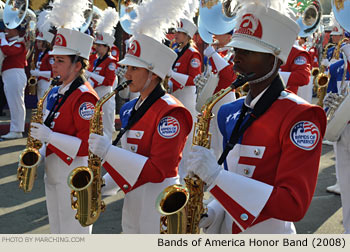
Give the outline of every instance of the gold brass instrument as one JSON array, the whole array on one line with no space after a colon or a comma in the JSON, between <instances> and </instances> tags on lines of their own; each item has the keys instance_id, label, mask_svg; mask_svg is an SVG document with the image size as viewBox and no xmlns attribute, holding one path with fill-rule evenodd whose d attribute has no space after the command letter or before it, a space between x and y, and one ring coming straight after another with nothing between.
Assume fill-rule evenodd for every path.
<instances>
[{"instance_id":1,"label":"gold brass instrument","mask_svg":"<svg viewBox=\"0 0 350 252\"><path fill-rule=\"evenodd\" d=\"M68 186L72 189L71 194L71 204L73 209L77 211L75 218L79 221L82 226L88 226L94 223L98 218L101 212L105 210L105 204L101 199L101 188L104 182L102 178L100 169L101 165L101 158L89 151L88 162L88 167L80 166L71 171L68 177ZM111 92L102 97L96 104L94 114L90 121L90 134L93 133L103 135L102 112L102 108L103 104L120 91L126 88L131 83L131 79L120 85Z\"/></svg>"},{"instance_id":2,"label":"gold brass instrument","mask_svg":"<svg viewBox=\"0 0 350 252\"><path fill-rule=\"evenodd\" d=\"M318 100L317 105L323 107L323 100L326 94L329 80L329 75L324 73L326 69L326 66L322 65L321 65L319 70L319 74L314 78L316 78L315 82L318 87L318 93L317 91L318 96ZM328 43L325 47L322 55L322 59L326 59L327 57L327 52L330 47L336 45L332 43Z\"/></svg>"},{"instance_id":3,"label":"gold brass instrument","mask_svg":"<svg viewBox=\"0 0 350 252\"><path fill-rule=\"evenodd\" d=\"M191 176L189 175L184 179L186 186L177 184L169 186L160 193L156 201L156 207L162 215L160 221L160 233L165 234L198 234L200 230L198 226L201 217L206 211L203 205L203 198L204 194L203 189L205 184L197 175ZM192 142L193 145L197 145L205 147L209 149L211 141L211 134L209 131L210 122L213 117L212 110L216 103L233 90L246 83L250 76L239 75L234 83L230 85L230 87L221 90L208 99L206 103L202 107L201 112L197 117L197 121L194 126L194 132Z\"/></svg>"},{"instance_id":4,"label":"gold brass instrument","mask_svg":"<svg viewBox=\"0 0 350 252\"><path fill-rule=\"evenodd\" d=\"M32 190L36 176L36 171L40 161L41 157L39 150L42 146L42 142L38 140L33 138L30 133L30 129L29 127L26 148L22 152L19 157L19 165L17 171L17 177L20 182L19 187L25 192L29 192ZM37 108L32 110L31 124L32 122L43 124L43 105L46 98L51 90L57 83L59 78L55 78L51 83L50 87L46 90L42 98L40 98L37 104Z\"/></svg>"},{"instance_id":5,"label":"gold brass instrument","mask_svg":"<svg viewBox=\"0 0 350 252\"><path fill-rule=\"evenodd\" d=\"M28 86L28 93L31 95L36 95L37 87L37 77L31 75L27 82ZM35 62L35 54L36 53L32 52L31 65L31 70L35 70L36 69Z\"/></svg>"}]
</instances>

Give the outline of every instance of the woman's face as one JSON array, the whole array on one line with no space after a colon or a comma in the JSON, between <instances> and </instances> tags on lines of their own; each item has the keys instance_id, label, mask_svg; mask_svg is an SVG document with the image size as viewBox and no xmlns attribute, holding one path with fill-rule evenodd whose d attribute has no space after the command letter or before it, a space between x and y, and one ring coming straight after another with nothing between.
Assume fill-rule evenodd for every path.
<instances>
[{"instance_id":1,"label":"woman's face","mask_svg":"<svg viewBox=\"0 0 350 252\"><path fill-rule=\"evenodd\" d=\"M39 51L40 50L41 51L45 49L43 46L43 44L44 44L42 40L36 40L36 45Z\"/></svg>"},{"instance_id":2,"label":"woman's face","mask_svg":"<svg viewBox=\"0 0 350 252\"><path fill-rule=\"evenodd\" d=\"M74 65L71 61L70 56L66 55L53 55L54 59L54 63L52 66L53 77L61 76L60 81L61 81L65 84L67 84L74 80L80 70L80 66L79 68L80 63L75 63Z\"/></svg>"},{"instance_id":3,"label":"woman's face","mask_svg":"<svg viewBox=\"0 0 350 252\"><path fill-rule=\"evenodd\" d=\"M147 69L141 67L127 66L127 70L125 74L125 78L128 80L132 80L133 81L129 84L129 88L131 92L138 92L142 91L146 82L148 78L149 72Z\"/></svg>"},{"instance_id":4,"label":"woman's face","mask_svg":"<svg viewBox=\"0 0 350 252\"><path fill-rule=\"evenodd\" d=\"M95 48L97 53L98 53L99 56L103 56L107 53L109 48L107 46L100 44L95 44Z\"/></svg>"},{"instance_id":5,"label":"woman's face","mask_svg":"<svg viewBox=\"0 0 350 252\"><path fill-rule=\"evenodd\" d=\"M175 39L176 43L180 44L181 43L187 44L186 43L188 42L189 38L187 34L183 32L176 32L175 35Z\"/></svg>"}]
</instances>

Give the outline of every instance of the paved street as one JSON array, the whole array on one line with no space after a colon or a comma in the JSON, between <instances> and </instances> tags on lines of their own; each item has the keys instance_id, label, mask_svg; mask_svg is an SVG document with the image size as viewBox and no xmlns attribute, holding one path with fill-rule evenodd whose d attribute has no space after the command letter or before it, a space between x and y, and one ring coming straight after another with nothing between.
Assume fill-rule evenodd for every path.
<instances>
[{"instance_id":1,"label":"paved street","mask_svg":"<svg viewBox=\"0 0 350 252\"><path fill-rule=\"evenodd\" d=\"M25 193L18 188L18 183L16 176L18 157L21 151L25 148L26 140L26 135L25 138L0 142L0 234L8 233L13 234L30 233L34 234L43 233L49 233L49 227L45 199L43 179L43 166L38 167L38 176L35 182L34 189L29 193ZM334 159L333 146L323 145L323 149L316 192L308 212L302 221L296 223L297 233L308 234L316 233L325 234L340 234L344 231L341 223L342 219L341 205L340 196L332 194L326 192L326 187L335 183ZM93 233L117 234L121 232L121 212L123 201L123 196L120 192L118 195L105 198L104 200L107 205L107 209L100 217L93 227ZM0 117L0 125L6 121L6 118Z\"/></svg>"}]
</instances>

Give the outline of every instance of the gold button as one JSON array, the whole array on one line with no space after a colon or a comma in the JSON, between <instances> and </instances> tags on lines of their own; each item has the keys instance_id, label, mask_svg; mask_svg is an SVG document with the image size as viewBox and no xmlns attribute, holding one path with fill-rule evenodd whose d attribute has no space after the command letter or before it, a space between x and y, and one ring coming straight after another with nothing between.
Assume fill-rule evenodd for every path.
<instances>
[{"instance_id":1,"label":"gold button","mask_svg":"<svg viewBox=\"0 0 350 252\"><path fill-rule=\"evenodd\" d=\"M244 169L244 174L247 175L250 173L250 170L247 168Z\"/></svg>"},{"instance_id":2,"label":"gold button","mask_svg":"<svg viewBox=\"0 0 350 252\"><path fill-rule=\"evenodd\" d=\"M134 151L135 151L136 147L135 149L135 146L131 146L131 150Z\"/></svg>"},{"instance_id":3,"label":"gold button","mask_svg":"<svg viewBox=\"0 0 350 252\"><path fill-rule=\"evenodd\" d=\"M259 149L255 149L254 152L254 153L256 156L260 155L260 150Z\"/></svg>"},{"instance_id":4,"label":"gold button","mask_svg":"<svg viewBox=\"0 0 350 252\"><path fill-rule=\"evenodd\" d=\"M248 219L248 215L244 213L245 214L241 214L240 218L242 219L240 220L247 221Z\"/></svg>"},{"instance_id":5,"label":"gold button","mask_svg":"<svg viewBox=\"0 0 350 252\"><path fill-rule=\"evenodd\" d=\"M141 133L140 135L140 132L137 132L136 135L136 137L140 137Z\"/></svg>"},{"instance_id":6,"label":"gold button","mask_svg":"<svg viewBox=\"0 0 350 252\"><path fill-rule=\"evenodd\" d=\"M71 157L67 157L67 161L71 161L73 159Z\"/></svg>"},{"instance_id":7,"label":"gold button","mask_svg":"<svg viewBox=\"0 0 350 252\"><path fill-rule=\"evenodd\" d=\"M127 184L124 184L123 187L123 189L127 190L129 187Z\"/></svg>"}]
</instances>

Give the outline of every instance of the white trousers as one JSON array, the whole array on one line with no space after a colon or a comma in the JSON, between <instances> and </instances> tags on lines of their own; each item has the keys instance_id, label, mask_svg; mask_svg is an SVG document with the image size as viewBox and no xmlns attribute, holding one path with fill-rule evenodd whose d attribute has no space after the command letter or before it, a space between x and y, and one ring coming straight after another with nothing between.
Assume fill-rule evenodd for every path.
<instances>
[{"instance_id":1,"label":"white trousers","mask_svg":"<svg viewBox=\"0 0 350 252\"><path fill-rule=\"evenodd\" d=\"M50 81L47 81L42 79L38 81L37 86L37 94L38 102L40 98L42 98L45 92L49 87L50 85ZM43 108L46 108L47 100L46 98L44 102Z\"/></svg>"},{"instance_id":2,"label":"white trousers","mask_svg":"<svg viewBox=\"0 0 350 252\"><path fill-rule=\"evenodd\" d=\"M10 132L24 132L26 109L25 111L24 95L25 89L27 82L27 78L24 69L15 68L11 69L5 70L2 74L4 85L4 90L9 108L11 121L10 126Z\"/></svg>"},{"instance_id":3,"label":"white trousers","mask_svg":"<svg viewBox=\"0 0 350 252\"><path fill-rule=\"evenodd\" d=\"M178 99L190 112L192 116L193 122L196 122L196 117L198 113L195 108L196 102L196 92L195 94L196 89L195 86L186 86L182 89L179 89L172 93L172 95ZM182 158L179 165L179 169L178 173L180 177L180 181L181 183L183 179L187 174L187 170L185 166L185 163L188 155L191 150L192 145L193 131L193 126L190 132L182 153Z\"/></svg>"},{"instance_id":4,"label":"white trousers","mask_svg":"<svg viewBox=\"0 0 350 252\"><path fill-rule=\"evenodd\" d=\"M342 134L339 140L336 144L336 158L338 174L338 180L340 187L342 205L343 219L343 224L346 234L350 234L350 124L348 124Z\"/></svg>"},{"instance_id":5,"label":"white trousers","mask_svg":"<svg viewBox=\"0 0 350 252\"><path fill-rule=\"evenodd\" d=\"M105 136L106 136L112 141L113 134L115 130L115 96L113 96L102 106L103 116L102 115L103 123L103 132ZM95 88L95 90L100 98L101 99L104 95L109 93L112 92L112 86L100 86Z\"/></svg>"},{"instance_id":6,"label":"white trousers","mask_svg":"<svg viewBox=\"0 0 350 252\"><path fill-rule=\"evenodd\" d=\"M87 166L87 157L77 157L70 166L66 164L59 158L54 153L45 158L45 173L44 178L45 186L46 202L50 228L50 232L53 234L91 234L93 225L86 227L81 226L78 220L75 219L75 215L77 211L71 208L71 190L67 182L69 174L73 169L79 166Z\"/></svg>"}]
</instances>

